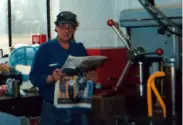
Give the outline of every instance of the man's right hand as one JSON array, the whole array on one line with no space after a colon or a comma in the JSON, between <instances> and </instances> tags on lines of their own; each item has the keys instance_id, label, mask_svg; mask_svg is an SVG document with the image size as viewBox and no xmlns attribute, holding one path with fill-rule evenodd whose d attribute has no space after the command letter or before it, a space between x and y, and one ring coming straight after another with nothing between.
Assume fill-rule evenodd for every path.
<instances>
[{"instance_id":1,"label":"man's right hand","mask_svg":"<svg viewBox=\"0 0 183 125\"><path fill-rule=\"evenodd\" d=\"M53 75L48 75L47 79L47 83L51 83L57 81L57 80L61 80L61 79L64 75L60 69L55 69L52 74Z\"/></svg>"}]
</instances>

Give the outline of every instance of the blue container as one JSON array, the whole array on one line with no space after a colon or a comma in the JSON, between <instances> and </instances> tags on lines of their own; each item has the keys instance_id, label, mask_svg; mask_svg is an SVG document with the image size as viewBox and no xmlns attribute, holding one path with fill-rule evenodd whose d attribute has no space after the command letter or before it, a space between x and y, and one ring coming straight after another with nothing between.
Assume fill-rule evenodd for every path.
<instances>
[{"instance_id":1,"label":"blue container","mask_svg":"<svg viewBox=\"0 0 183 125\"><path fill-rule=\"evenodd\" d=\"M9 57L9 61L8 62L11 68L15 69L16 65L19 65L17 64L22 65L31 66L34 59L35 52L38 50L39 46L23 46L25 47L21 47L14 49L16 50L13 50ZM29 75L25 74L22 74L22 80L25 81L29 80Z\"/></svg>"}]
</instances>

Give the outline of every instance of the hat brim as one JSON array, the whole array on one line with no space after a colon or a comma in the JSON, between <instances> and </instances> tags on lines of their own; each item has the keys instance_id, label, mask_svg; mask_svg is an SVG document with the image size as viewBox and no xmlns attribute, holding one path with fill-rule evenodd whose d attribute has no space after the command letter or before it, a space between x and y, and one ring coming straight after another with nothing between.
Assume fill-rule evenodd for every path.
<instances>
[{"instance_id":1,"label":"hat brim","mask_svg":"<svg viewBox=\"0 0 183 125\"><path fill-rule=\"evenodd\" d=\"M69 24L73 26L76 26L78 24L76 22L63 20L61 21L55 22L56 25L63 24Z\"/></svg>"}]
</instances>

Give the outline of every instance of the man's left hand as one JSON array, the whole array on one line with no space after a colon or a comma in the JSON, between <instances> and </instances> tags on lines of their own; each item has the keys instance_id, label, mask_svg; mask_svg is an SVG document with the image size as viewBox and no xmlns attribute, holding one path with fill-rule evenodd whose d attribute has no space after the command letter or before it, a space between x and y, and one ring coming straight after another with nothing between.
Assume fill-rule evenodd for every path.
<instances>
[{"instance_id":1,"label":"man's left hand","mask_svg":"<svg viewBox=\"0 0 183 125\"><path fill-rule=\"evenodd\" d=\"M95 82L97 81L97 72L94 70L90 71L89 71L87 75L87 79L92 81Z\"/></svg>"}]
</instances>

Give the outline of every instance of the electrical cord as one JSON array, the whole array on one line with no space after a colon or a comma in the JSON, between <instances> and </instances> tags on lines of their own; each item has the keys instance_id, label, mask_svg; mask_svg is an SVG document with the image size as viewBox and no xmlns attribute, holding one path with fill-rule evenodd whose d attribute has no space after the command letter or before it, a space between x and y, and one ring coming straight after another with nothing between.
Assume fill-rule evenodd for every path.
<instances>
[{"instance_id":1,"label":"electrical cord","mask_svg":"<svg viewBox=\"0 0 183 125\"><path fill-rule=\"evenodd\" d=\"M170 32L168 33L174 34L178 36L181 36L182 38L182 31L180 27L176 25L173 21L167 18L166 15L165 15L159 10L146 0L145 1L141 0L139 0L140 3L144 8L157 22L161 27L158 31L158 32L163 34L165 31ZM179 31L177 32L173 31L172 29L168 28L167 24L171 25L177 29ZM162 16L167 22L168 23L166 24L158 18L157 14L158 16L158 14Z\"/></svg>"}]
</instances>

